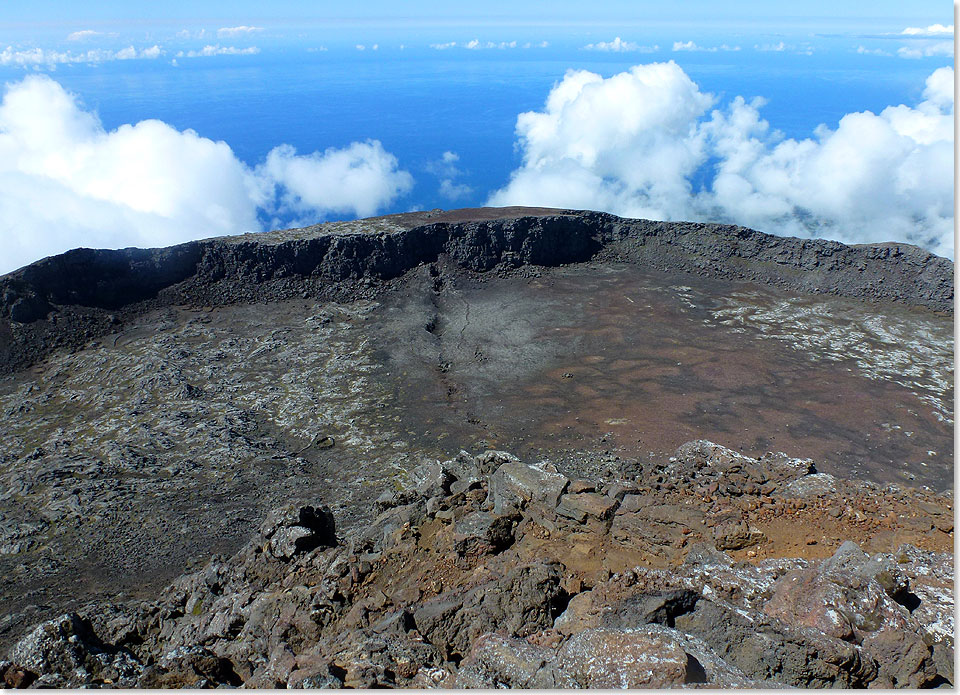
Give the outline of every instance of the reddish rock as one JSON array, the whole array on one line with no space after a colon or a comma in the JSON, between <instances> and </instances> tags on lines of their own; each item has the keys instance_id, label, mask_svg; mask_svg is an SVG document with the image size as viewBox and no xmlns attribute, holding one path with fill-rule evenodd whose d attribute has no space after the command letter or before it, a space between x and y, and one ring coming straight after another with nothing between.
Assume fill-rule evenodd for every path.
<instances>
[{"instance_id":1,"label":"reddish rock","mask_svg":"<svg viewBox=\"0 0 960 695\"><path fill-rule=\"evenodd\" d=\"M37 679L37 675L21 667L15 666L10 666L3 674L3 682L7 688L17 689L30 687L28 686Z\"/></svg>"},{"instance_id":2,"label":"reddish rock","mask_svg":"<svg viewBox=\"0 0 960 695\"><path fill-rule=\"evenodd\" d=\"M589 517L605 520L611 517L618 504L615 499L594 493L562 494L556 509L557 514L574 520L581 523Z\"/></svg>"},{"instance_id":3,"label":"reddish rock","mask_svg":"<svg viewBox=\"0 0 960 695\"><path fill-rule=\"evenodd\" d=\"M765 540L764 533L750 527L744 522L728 522L720 525L714 531L715 543L717 550L737 550L761 543Z\"/></svg>"}]
</instances>

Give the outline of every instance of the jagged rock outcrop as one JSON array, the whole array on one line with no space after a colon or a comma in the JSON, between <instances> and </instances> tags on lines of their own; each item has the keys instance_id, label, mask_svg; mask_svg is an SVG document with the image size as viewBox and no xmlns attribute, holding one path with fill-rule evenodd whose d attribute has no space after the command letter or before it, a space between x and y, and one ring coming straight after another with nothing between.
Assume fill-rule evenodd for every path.
<instances>
[{"instance_id":1,"label":"jagged rock outcrop","mask_svg":"<svg viewBox=\"0 0 960 695\"><path fill-rule=\"evenodd\" d=\"M7 685L150 687L238 685L261 687L655 688L681 686L924 687L953 681L953 555L904 545L890 553L865 554L854 542L841 543L825 560L757 555L754 550L721 551L727 542L714 529L751 515L754 501L787 495L793 484L817 473L812 462L780 456L753 459L707 441L683 445L669 461L631 477L596 485L568 477L547 461L531 466L502 451L425 464L410 474L406 487L380 496L376 520L368 527L338 537L329 509L293 505L272 513L252 540L231 559L219 558L172 583L156 601L94 605L37 626L12 649L0 672ZM893 494L862 483L834 479L835 494L821 492L809 502L825 516L838 498L855 510ZM763 518L757 517L759 548L767 541Z\"/></svg>"}]
</instances>

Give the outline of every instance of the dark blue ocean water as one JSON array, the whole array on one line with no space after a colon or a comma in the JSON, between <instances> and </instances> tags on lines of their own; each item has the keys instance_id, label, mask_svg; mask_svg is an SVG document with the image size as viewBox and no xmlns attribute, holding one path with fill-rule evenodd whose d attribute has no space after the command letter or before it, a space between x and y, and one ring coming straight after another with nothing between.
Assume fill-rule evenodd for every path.
<instances>
[{"instance_id":1,"label":"dark blue ocean water","mask_svg":"<svg viewBox=\"0 0 960 695\"><path fill-rule=\"evenodd\" d=\"M514 128L518 113L541 108L551 87L571 68L591 70L607 77L638 63L674 59L703 90L717 96L722 107L735 96L762 96L769 101L760 114L788 137L807 138L821 122L833 127L845 113L918 102L927 76L939 66L952 64L948 58L910 61L894 57L858 55L847 46L809 55L756 51L746 44L742 52L680 53L665 49L655 54L604 54L584 51L572 46L510 51L438 51L423 47L399 50L394 46L362 52L343 47L309 53L304 45L266 47L259 55L182 59L173 67L168 59L107 62L96 66L63 64L49 74L98 113L106 129L152 117L230 145L239 158L253 166L274 146L288 142L302 154L368 139L379 139L417 181L412 191L383 212L478 205L505 182L519 163ZM474 192L453 202L440 196L437 177L428 166L448 150L458 153L462 179ZM1 68L0 81L21 80L24 70Z\"/></svg>"}]
</instances>

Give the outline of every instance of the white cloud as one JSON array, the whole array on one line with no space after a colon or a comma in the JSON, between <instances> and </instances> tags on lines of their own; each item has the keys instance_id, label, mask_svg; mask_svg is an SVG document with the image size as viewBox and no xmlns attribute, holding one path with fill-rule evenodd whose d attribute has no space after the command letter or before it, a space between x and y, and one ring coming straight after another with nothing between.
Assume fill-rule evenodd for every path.
<instances>
[{"instance_id":1,"label":"white cloud","mask_svg":"<svg viewBox=\"0 0 960 695\"><path fill-rule=\"evenodd\" d=\"M251 26L242 26L228 27L222 27L217 30L217 35L219 38L230 37L246 36L263 31L263 27Z\"/></svg>"},{"instance_id":2,"label":"white cloud","mask_svg":"<svg viewBox=\"0 0 960 695\"><path fill-rule=\"evenodd\" d=\"M944 67L930 75L922 102L914 107L892 106L877 114L869 112L846 114L833 130L821 125L810 139L784 139L759 116L764 100L734 99L726 108L709 111L714 102L673 61L639 66L606 79L586 71L571 71L550 91L543 111L519 114L516 129L523 160L505 187L491 195L489 204L590 208L632 217L721 221L741 224L777 234L838 239L850 243L900 240L918 244L943 255L953 256L953 69ZM694 177L707 177L703 189L694 191Z\"/></svg>"},{"instance_id":3,"label":"white cloud","mask_svg":"<svg viewBox=\"0 0 960 695\"><path fill-rule=\"evenodd\" d=\"M144 49L140 52L138 57L148 59L155 59L166 53L159 45L155 45L149 48Z\"/></svg>"},{"instance_id":4,"label":"white cloud","mask_svg":"<svg viewBox=\"0 0 960 695\"><path fill-rule=\"evenodd\" d=\"M396 157L385 150L379 141L370 140L362 143L355 142L343 149L330 148L321 154L297 155L293 146L283 145L271 150L264 163L257 167L256 172L261 178L274 184L279 195L280 206L294 212L316 214L347 213L362 217L369 216L411 190L413 186L413 178L408 172L399 170Z\"/></svg>"},{"instance_id":5,"label":"white cloud","mask_svg":"<svg viewBox=\"0 0 960 695\"><path fill-rule=\"evenodd\" d=\"M696 120L712 103L673 61L640 66L606 79L587 71L568 71L563 80L550 91L544 111L519 114L516 128L523 154L523 166L513 173L509 186L493 195L493 205L509 204L511 200L540 200L549 206L606 209L641 217L682 215L689 186L687 181L702 161L701 138L695 131Z\"/></svg>"},{"instance_id":6,"label":"white cloud","mask_svg":"<svg viewBox=\"0 0 960 695\"><path fill-rule=\"evenodd\" d=\"M179 51L176 57L185 57L189 58L219 56L222 55L254 55L259 53L260 49L255 46L244 48L238 48L231 46L223 46L218 44L214 45L205 45L201 50Z\"/></svg>"},{"instance_id":7,"label":"white cloud","mask_svg":"<svg viewBox=\"0 0 960 695\"><path fill-rule=\"evenodd\" d=\"M156 45L149 48L138 51L132 46L115 51L103 49L93 49L77 53L69 51L64 52L39 48L16 50L9 46L0 53L0 66L39 67L43 66L51 69L60 64L80 63L95 64L116 60L145 59L154 59L165 53L163 49Z\"/></svg>"},{"instance_id":8,"label":"white cloud","mask_svg":"<svg viewBox=\"0 0 960 695\"><path fill-rule=\"evenodd\" d=\"M430 44L430 47L437 50L444 50L456 47L458 43L454 41L452 42L440 43L434 44Z\"/></svg>"},{"instance_id":9,"label":"white cloud","mask_svg":"<svg viewBox=\"0 0 960 695\"><path fill-rule=\"evenodd\" d=\"M542 42L536 43L527 42L523 44L522 48L526 49L533 48L546 48L550 45L548 41L544 40Z\"/></svg>"},{"instance_id":10,"label":"white cloud","mask_svg":"<svg viewBox=\"0 0 960 695\"><path fill-rule=\"evenodd\" d=\"M81 109L75 98L47 76L32 75L7 86L0 109L0 272L6 272L44 256L76 247L162 246L192 239L261 229L260 216L299 214L316 218L333 210L370 215L412 187L411 175L397 169L396 159L377 142L355 143L344 149L298 157L288 145L273 149L265 162L253 169L238 159L227 144L202 137L191 130L179 131L158 120L147 120L106 131L93 113Z\"/></svg>"},{"instance_id":11,"label":"white cloud","mask_svg":"<svg viewBox=\"0 0 960 695\"><path fill-rule=\"evenodd\" d=\"M954 87L954 71L949 68L941 68L934 71L926 80L923 96L924 101L937 111L953 113L955 100Z\"/></svg>"},{"instance_id":12,"label":"white cloud","mask_svg":"<svg viewBox=\"0 0 960 695\"><path fill-rule=\"evenodd\" d=\"M902 35L917 36L953 35L954 31L954 25L945 26L941 24L935 24L927 27L917 28L919 27L906 27L901 33Z\"/></svg>"},{"instance_id":13,"label":"white cloud","mask_svg":"<svg viewBox=\"0 0 960 695\"><path fill-rule=\"evenodd\" d=\"M81 30L70 33L67 37L67 41L82 41L93 38L97 36L118 36L114 33L108 33L92 30Z\"/></svg>"},{"instance_id":14,"label":"white cloud","mask_svg":"<svg viewBox=\"0 0 960 695\"><path fill-rule=\"evenodd\" d=\"M460 158L457 153L450 151L445 151L438 160L429 162L426 167L427 171L435 175L439 180L439 192L441 196L452 201L463 198L473 193L474 189L469 185L456 182L464 173L457 165Z\"/></svg>"},{"instance_id":15,"label":"white cloud","mask_svg":"<svg viewBox=\"0 0 960 695\"><path fill-rule=\"evenodd\" d=\"M443 179L438 189L441 196L451 201L461 199L469 195L473 192L473 188L466 184L459 184L449 179Z\"/></svg>"},{"instance_id":16,"label":"white cloud","mask_svg":"<svg viewBox=\"0 0 960 695\"><path fill-rule=\"evenodd\" d=\"M651 53L659 50L659 46L643 46L634 42L624 41L618 36L613 41L592 43L584 46L585 50L608 52L632 52Z\"/></svg>"},{"instance_id":17,"label":"white cloud","mask_svg":"<svg viewBox=\"0 0 960 695\"><path fill-rule=\"evenodd\" d=\"M675 52L707 52L730 51L741 51L741 46L731 46L724 44L720 46L708 47L699 46L693 40L684 42L674 42L672 49Z\"/></svg>"},{"instance_id":18,"label":"white cloud","mask_svg":"<svg viewBox=\"0 0 960 695\"><path fill-rule=\"evenodd\" d=\"M364 51L366 50L366 46L362 44L357 44L355 47L356 50L360 51Z\"/></svg>"},{"instance_id":19,"label":"white cloud","mask_svg":"<svg viewBox=\"0 0 960 695\"><path fill-rule=\"evenodd\" d=\"M768 44L756 45L754 46L755 50L762 52L782 52L793 47L786 45L782 40L776 44Z\"/></svg>"},{"instance_id":20,"label":"white cloud","mask_svg":"<svg viewBox=\"0 0 960 695\"><path fill-rule=\"evenodd\" d=\"M869 55L892 56L891 53L882 49L869 49L863 46L864 45L859 45L856 51L858 54Z\"/></svg>"},{"instance_id":21,"label":"white cloud","mask_svg":"<svg viewBox=\"0 0 960 695\"><path fill-rule=\"evenodd\" d=\"M181 39L202 38L206 35L206 30L202 28L201 29L192 31L187 29L183 29L177 32L176 37Z\"/></svg>"},{"instance_id":22,"label":"white cloud","mask_svg":"<svg viewBox=\"0 0 960 695\"><path fill-rule=\"evenodd\" d=\"M910 59L917 59L925 57L935 57L939 56L948 57L953 57L954 53L954 45L953 41L940 41L932 43L918 43L905 46L898 49L897 53L900 57Z\"/></svg>"}]
</instances>

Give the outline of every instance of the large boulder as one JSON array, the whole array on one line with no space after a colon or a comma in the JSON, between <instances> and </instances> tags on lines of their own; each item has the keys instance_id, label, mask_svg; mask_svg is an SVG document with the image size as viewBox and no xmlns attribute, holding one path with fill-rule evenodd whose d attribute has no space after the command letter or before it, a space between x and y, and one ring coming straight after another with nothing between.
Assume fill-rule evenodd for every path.
<instances>
[{"instance_id":1,"label":"large boulder","mask_svg":"<svg viewBox=\"0 0 960 695\"><path fill-rule=\"evenodd\" d=\"M475 640L467 657L461 663L453 685L457 688L500 689L504 688L543 689L566 689L578 687L577 682L555 663L555 653L553 649L531 644L525 640L487 632Z\"/></svg>"},{"instance_id":2,"label":"large boulder","mask_svg":"<svg viewBox=\"0 0 960 695\"><path fill-rule=\"evenodd\" d=\"M414 621L420 632L433 644L443 649L449 654L465 656L469 651L471 642L485 632L502 632L510 636L523 637L552 626L556 603L563 593L559 568L554 565L535 563L511 569L504 577L481 585L462 594L447 592L421 605L414 613Z\"/></svg>"},{"instance_id":3,"label":"large boulder","mask_svg":"<svg viewBox=\"0 0 960 695\"><path fill-rule=\"evenodd\" d=\"M494 515L503 516L517 513L530 505L537 505L551 510L555 508L569 483L569 479L561 474L547 471L515 461L508 461L500 466L492 476L490 482L490 493Z\"/></svg>"},{"instance_id":4,"label":"large boulder","mask_svg":"<svg viewBox=\"0 0 960 695\"><path fill-rule=\"evenodd\" d=\"M675 623L678 630L701 639L727 663L738 668L752 680L777 682L798 687L865 687L876 678L878 670L875 660L856 646L846 641L830 637L812 628L790 626L778 620L766 618L762 613L738 609L722 601L700 600L693 611L677 617Z\"/></svg>"},{"instance_id":5,"label":"large boulder","mask_svg":"<svg viewBox=\"0 0 960 695\"><path fill-rule=\"evenodd\" d=\"M865 632L875 632L882 629L901 630L908 628L909 612L893 599L908 592L909 581L891 561L881 556L872 559L854 543L848 541L842 544L833 556L816 566L792 572L781 578L774 587L773 595L765 607L766 613L794 624L805 624L842 639L859 641Z\"/></svg>"},{"instance_id":6,"label":"large boulder","mask_svg":"<svg viewBox=\"0 0 960 695\"><path fill-rule=\"evenodd\" d=\"M337 545L335 521L331 510L325 506L318 507L290 505L271 512L260 528L260 536L268 542L271 554L278 559L289 560L298 554L305 553L320 547L332 547Z\"/></svg>"},{"instance_id":7,"label":"large boulder","mask_svg":"<svg viewBox=\"0 0 960 695\"><path fill-rule=\"evenodd\" d=\"M514 541L515 531L518 516L495 516L489 512L477 511L466 515L454 525L453 542L455 551L462 556L476 556L500 552L511 545Z\"/></svg>"},{"instance_id":8,"label":"large boulder","mask_svg":"<svg viewBox=\"0 0 960 695\"><path fill-rule=\"evenodd\" d=\"M226 659L219 657L204 647L197 646L175 648L161 657L156 665L147 668L137 684L137 688L195 688L212 687L222 684L237 686L242 682L234 672L231 663Z\"/></svg>"},{"instance_id":9,"label":"large boulder","mask_svg":"<svg viewBox=\"0 0 960 695\"><path fill-rule=\"evenodd\" d=\"M691 683L706 683L706 673L697 660L686 653L675 635L643 628L593 628L577 633L562 646L557 655L558 664L583 688L615 689L676 687Z\"/></svg>"}]
</instances>

